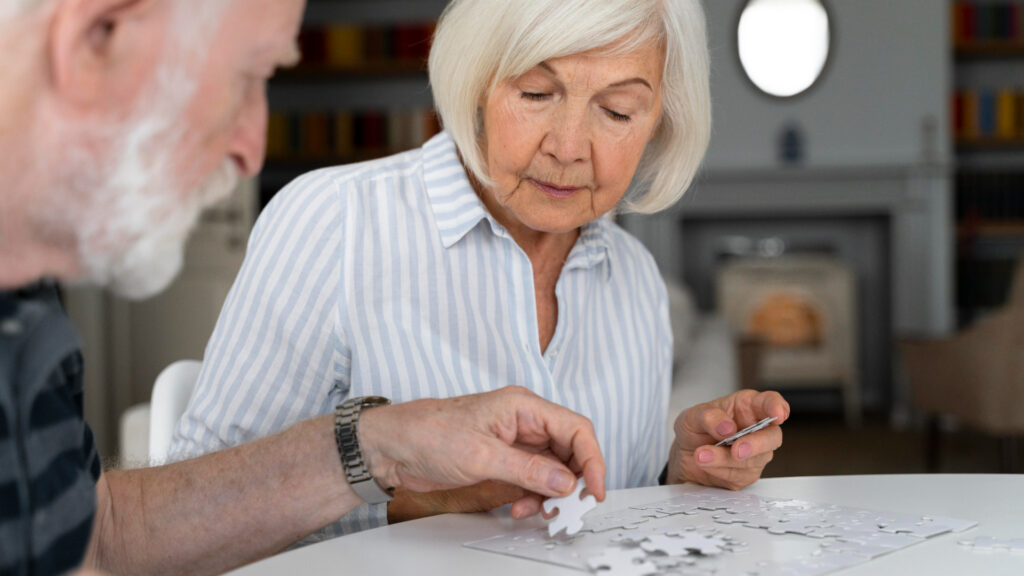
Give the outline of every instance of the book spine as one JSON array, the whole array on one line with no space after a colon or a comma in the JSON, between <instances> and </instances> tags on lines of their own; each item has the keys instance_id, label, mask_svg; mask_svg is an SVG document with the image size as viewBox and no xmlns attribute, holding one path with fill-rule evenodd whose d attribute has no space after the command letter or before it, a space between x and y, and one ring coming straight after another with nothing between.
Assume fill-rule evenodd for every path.
<instances>
[{"instance_id":1,"label":"book spine","mask_svg":"<svg viewBox=\"0 0 1024 576\"><path fill-rule=\"evenodd\" d=\"M347 69L358 67L364 61L362 29L353 25L340 24L330 26L327 31L326 48L328 65L334 68Z\"/></svg>"},{"instance_id":2,"label":"book spine","mask_svg":"<svg viewBox=\"0 0 1024 576\"><path fill-rule=\"evenodd\" d=\"M996 97L997 101L996 120L996 134L998 138L1005 140L1013 140L1016 136L1017 123L1016 114L1016 99L1014 91L1008 88L1004 88L999 91Z\"/></svg>"}]
</instances>

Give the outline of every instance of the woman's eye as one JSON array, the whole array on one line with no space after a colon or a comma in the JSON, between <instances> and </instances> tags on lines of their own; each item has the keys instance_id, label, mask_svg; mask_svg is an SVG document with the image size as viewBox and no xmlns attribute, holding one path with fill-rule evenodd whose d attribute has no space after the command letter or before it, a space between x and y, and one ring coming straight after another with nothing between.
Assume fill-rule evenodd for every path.
<instances>
[{"instance_id":1,"label":"woman's eye","mask_svg":"<svg viewBox=\"0 0 1024 576\"><path fill-rule=\"evenodd\" d=\"M550 95L545 93L541 93L521 92L521 97L526 100L537 101L542 101L547 99Z\"/></svg>"},{"instance_id":2,"label":"woman's eye","mask_svg":"<svg viewBox=\"0 0 1024 576\"><path fill-rule=\"evenodd\" d=\"M627 115L618 113L610 109L604 108L605 111L609 116L612 120L619 122L627 122L631 121L631 117Z\"/></svg>"}]
</instances>

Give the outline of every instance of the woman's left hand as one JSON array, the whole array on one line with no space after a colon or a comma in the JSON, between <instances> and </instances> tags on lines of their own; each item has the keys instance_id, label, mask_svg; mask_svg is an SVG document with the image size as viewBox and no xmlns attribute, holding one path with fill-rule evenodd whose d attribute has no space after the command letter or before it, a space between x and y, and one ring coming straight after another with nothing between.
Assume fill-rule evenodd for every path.
<instances>
[{"instance_id":1,"label":"woman's left hand","mask_svg":"<svg viewBox=\"0 0 1024 576\"><path fill-rule=\"evenodd\" d=\"M759 479L765 466L771 461L774 451L782 445L781 424L789 417L790 407L780 394L774 391L762 392L742 390L724 397L694 406L680 414L674 424L675 437L669 458L668 479L669 484L688 481L735 490L743 488ZM714 446L715 443L767 417L777 418L772 424L761 430L742 437L731 446Z\"/></svg>"}]
</instances>

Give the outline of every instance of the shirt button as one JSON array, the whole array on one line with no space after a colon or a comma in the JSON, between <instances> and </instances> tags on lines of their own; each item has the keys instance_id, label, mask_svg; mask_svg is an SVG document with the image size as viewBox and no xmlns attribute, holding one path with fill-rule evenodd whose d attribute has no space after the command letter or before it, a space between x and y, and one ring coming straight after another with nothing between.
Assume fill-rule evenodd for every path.
<instances>
[{"instance_id":1,"label":"shirt button","mask_svg":"<svg viewBox=\"0 0 1024 576\"><path fill-rule=\"evenodd\" d=\"M0 322L0 330L3 334L12 336L18 334L22 331L22 327L21 323L16 320L8 319Z\"/></svg>"}]
</instances>

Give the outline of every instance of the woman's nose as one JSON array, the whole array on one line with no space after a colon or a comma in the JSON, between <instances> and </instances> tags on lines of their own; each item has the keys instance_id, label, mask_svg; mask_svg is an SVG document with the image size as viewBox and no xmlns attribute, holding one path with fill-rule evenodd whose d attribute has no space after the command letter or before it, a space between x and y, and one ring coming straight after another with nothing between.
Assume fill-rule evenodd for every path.
<instances>
[{"instance_id":1,"label":"woman's nose","mask_svg":"<svg viewBox=\"0 0 1024 576\"><path fill-rule=\"evenodd\" d=\"M567 103L557 114L553 115L551 125L541 144L541 151L557 160L560 164L567 165L579 162L589 161L591 150L590 133L585 106L574 107Z\"/></svg>"}]
</instances>

